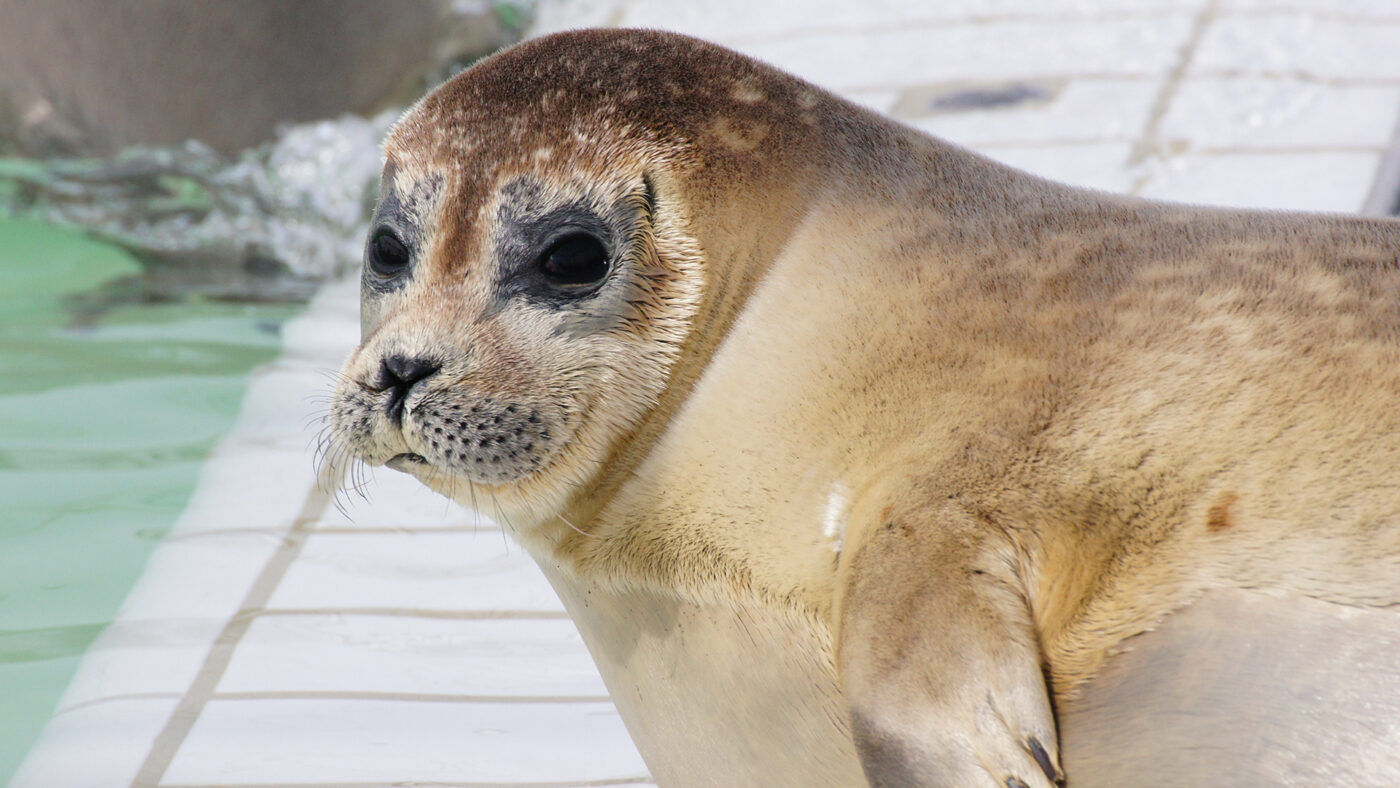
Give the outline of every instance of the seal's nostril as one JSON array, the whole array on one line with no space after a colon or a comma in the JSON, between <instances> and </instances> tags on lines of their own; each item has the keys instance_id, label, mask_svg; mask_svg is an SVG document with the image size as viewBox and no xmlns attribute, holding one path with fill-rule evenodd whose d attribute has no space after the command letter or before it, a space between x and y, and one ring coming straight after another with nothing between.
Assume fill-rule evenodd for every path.
<instances>
[{"instance_id":1,"label":"seal's nostril","mask_svg":"<svg viewBox=\"0 0 1400 788\"><path fill-rule=\"evenodd\" d=\"M441 365L437 362L421 358L407 358L398 354L384 359L381 363L381 379L386 383L386 387L399 386L411 387L415 383L435 373L440 369Z\"/></svg>"},{"instance_id":2,"label":"seal's nostril","mask_svg":"<svg viewBox=\"0 0 1400 788\"><path fill-rule=\"evenodd\" d=\"M440 364L432 360L395 355L382 359L377 384L381 390L387 391L389 395L386 405L386 410L390 418L396 422L401 420L406 397L416 383L434 374L441 368Z\"/></svg>"}]
</instances>

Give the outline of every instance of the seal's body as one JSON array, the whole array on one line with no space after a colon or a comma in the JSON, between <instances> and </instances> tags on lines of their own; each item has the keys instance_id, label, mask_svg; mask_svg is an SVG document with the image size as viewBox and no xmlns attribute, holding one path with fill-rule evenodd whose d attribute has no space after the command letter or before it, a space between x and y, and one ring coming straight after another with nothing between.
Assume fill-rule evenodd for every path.
<instances>
[{"instance_id":1,"label":"seal's body","mask_svg":"<svg viewBox=\"0 0 1400 788\"><path fill-rule=\"evenodd\" d=\"M497 514L544 567L584 635L643 754L662 785L853 785L1048 785L1061 775L1052 702L1068 705L1117 648L1213 590L1248 588L1379 610L1400 598L1400 224L1379 220L1219 210L1162 204L1077 190L1023 174L900 126L742 56L689 38L641 31L588 31L535 40L481 63L425 99L395 127L365 266L362 345L348 362L331 411L336 452L409 472L455 499ZM1373 693L1400 694L1400 666L1369 679Z\"/></svg>"}]
</instances>

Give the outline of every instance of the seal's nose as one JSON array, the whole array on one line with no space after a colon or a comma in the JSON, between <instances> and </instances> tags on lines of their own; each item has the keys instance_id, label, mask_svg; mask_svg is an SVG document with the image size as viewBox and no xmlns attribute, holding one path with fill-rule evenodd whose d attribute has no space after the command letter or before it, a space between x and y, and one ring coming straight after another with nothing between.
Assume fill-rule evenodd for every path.
<instances>
[{"instance_id":1,"label":"seal's nose","mask_svg":"<svg viewBox=\"0 0 1400 788\"><path fill-rule=\"evenodd\" d=\"M376 384L383 390L389 393L386 409L389 418L397 423L401 421L406 398L411 389L420 381L436 373L442 365L429 359L417 358L410 358L395 354L382 360Z\"/></svg>"}]
</instances>

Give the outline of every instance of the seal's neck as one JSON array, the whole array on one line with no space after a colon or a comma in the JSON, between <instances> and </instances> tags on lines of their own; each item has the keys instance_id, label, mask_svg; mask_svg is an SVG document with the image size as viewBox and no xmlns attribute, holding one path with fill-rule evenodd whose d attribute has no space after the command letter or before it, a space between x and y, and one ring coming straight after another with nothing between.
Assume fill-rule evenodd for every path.
<instances>
[{"instance_id":1,"label":"seal's neck","mask_svg":"<svg viewBox=\"0 0 1400 788\"><path fill-rule=\"evenodd\" d=\"M700 300L676 360L669 370L666 384L654 406L631 429L616 440L602 464L596 482L569 502L556 523L549 527L558 538L556 554L568 555L575 549L592 532L598 516L632 476L685 404L718 347L725 342L739 313L806 213L806 196L788 186L786 195L777 189L764 192L773 201L761 206L715 193L685 194L672 204L688 206L691 214L686 220L687 230L698 242L704 255L703 285Z\"/></svg>"},{"instance_id":2,"label":"seal's neck","mask_svg":"<svg viewBox=\"0 0 1400 788\"><path fill-rule=\"evenodd\" d=\"M802 223L816 213L816 207L835 201L880 202L892 195L869 193L872 162L880 162L879 181L901 190L927 183L929 158L942 144L927 148L931 140L872 113L866 113L830 96L831 112L817 112L827 127L815 129L797 145L790 136L783 150L756 150L741 168L723 157L693 171L653 175L661 197L658 211L684 211L681 222L704 256L702 294L688 332L658 401L633 427L614 442L592 485L577 492L556 519L541 526L559 559L591 551L599 515L620 492L684 406L718 348L726 342L738 316Z\"/></svg>"}]
</instances>

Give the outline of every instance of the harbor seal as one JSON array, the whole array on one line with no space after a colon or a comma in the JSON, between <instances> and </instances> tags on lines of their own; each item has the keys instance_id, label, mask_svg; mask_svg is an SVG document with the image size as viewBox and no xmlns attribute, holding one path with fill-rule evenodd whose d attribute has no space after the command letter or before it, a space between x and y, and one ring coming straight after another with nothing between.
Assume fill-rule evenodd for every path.
<instances>
[{"instance_id":1,"label":"harbor seal","mask_svg":"<svg viewBox=\"0 0 1400 788\"><path fill-rule=\"evenodd\" d=\"M1123 647L1171 630L1173 615L1212 594L1237 591L1382 614L1400 599L1400 226L1395 221L1177 206L1071 188L1022 173L898 124L742 55L683 35L595 29L531 40L480 63L425 97L392 130L362 277L362 336L332 397L330 455L403 470L456 501L494 513L538 561L576 621L640 750L660 785L1048 786L1061 779L1093 785L1097 764L1058 746L1080 691L1108 672ZM1368 775L1400 774L1392 733L1371 727ZM1354 673L1377 700L1400 686L1394 667ZM1262 749L1216 765L1243 780ZM1173 785L1173 773L1155 772L1141 782ZM1209 707L1229 724L1231 705Z\"/></svg>"}]
</instances>

